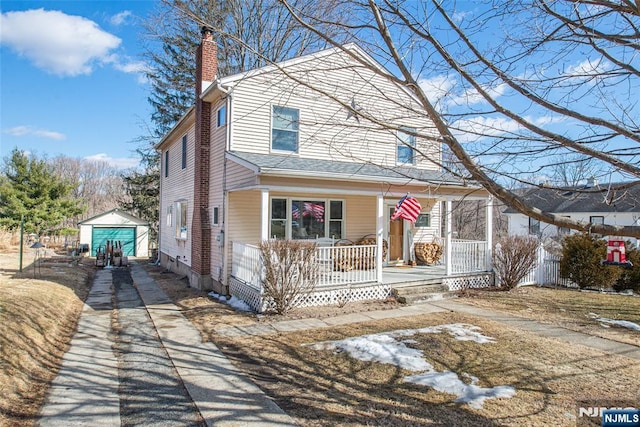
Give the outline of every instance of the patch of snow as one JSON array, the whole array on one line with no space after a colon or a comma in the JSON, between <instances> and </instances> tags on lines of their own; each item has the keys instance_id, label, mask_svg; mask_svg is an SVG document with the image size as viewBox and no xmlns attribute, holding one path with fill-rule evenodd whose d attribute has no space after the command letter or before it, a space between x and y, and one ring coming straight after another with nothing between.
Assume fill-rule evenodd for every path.
<instances>
[{"instance_id":1,"label":"patch of snow","mask_svg":"<svg viewBox=\"0 0 640 427\"><path fill-rule=\"evenodd\" d=\"M619 326L636 331L640 331L640 325L630 321L622 320L617 320L600 317L594 313L589 313L588 316L597 321L601 323L601 326L606 327L610 327L610 325L615 325Z\"/></svg>"},{"instance_id":2,"label":"patch of snow","mask_svg":"<svg viewBox=\"0 0 640 427\"><path fill-rule=\"evenodd\" d=\"M225 296L218 294L214 292L211 292L207 295L218 300L226 304L239 311L248 312L253 312L252 308L245 302L233 296L229 299Z\"/></svg>"},{"instance_id":3,"label":"patch of snow","mask_svg":"<svg viewBox=\"0 0 640 427\"><path fill-rule=\"evenodd\" d=\"M413 375L404 378L404 381L431 387L440 392L455 394L457 397L455 402L467 403L474 408L481 409L485 400L491 398L509 398L515 395L515 388L510 386L499 386L488 388L481 387L474 384L467 384L460 379L456 373L451 371L439 372L430 372Z\"/></svg>"},{"instance_id":4,"label":"patch of snow","mask_svg":"<svg viewBox=\"0 0 640 427\"><path fill-rule=\"evenodd\" d=\"M310 348L317 350L330 350L336 352L345 352L358 360L375 362L394 365L407 370L420 373L404 377L405 381L431 387L438 391L457 395L456 402L464 402L475 408L481 408L485 399L501 397L512 397L515 393L515 388L508 386L500 386L485 388L478 386L478 378L462 372L470 381L470 385L460 379L456 373L451 371L437 372L432 365L424 357L423 350L408 347L407 344L416 344L415 340L407 338L417 334L426 334L447 332L457 340L472 341L482 344L496 341L480 333L477 326L465 324L449 324L417 329L400 330L377 334L372 334L335 341L329 341L312 344Z\"/></svg>"}]
</instances>

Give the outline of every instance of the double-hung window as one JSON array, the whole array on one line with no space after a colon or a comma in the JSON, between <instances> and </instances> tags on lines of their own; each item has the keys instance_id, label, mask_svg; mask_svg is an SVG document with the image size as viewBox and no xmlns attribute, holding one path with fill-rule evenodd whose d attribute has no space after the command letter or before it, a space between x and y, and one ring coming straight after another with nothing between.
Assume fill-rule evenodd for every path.
<instances>
[{"instance_id":1,"label":"double-hung window","mask_svg":"<svg viewBox=\"0 0 640 427\"><path fill-rule=\"evenodd\" d=\"M271 146L273 150L281 151L298 152L299 132L299 110L292 108L274 105L272 112L272 123Z\"/></svg>"},{"instance_id":2,"label":"double-hung window","mask_svg":"<svg viewBox=\"0 0 640 427\"><path fill-rule=\"evenodd\" d=\"M540 233L540 221L536 219L529 217L529 234L534 235L539 235Z\"/></svg>"},{"instance_id":3,"label":"double-hung window","mask_svg":"<svg viewBox=\"0 0 640 427\"><path fill-rule=\"evenodd\" d=\"M218 109L217 112L217 127L221 127L226 125L226 106L224 105Z\"/></svg>"},{"instance_id":4,"label":"double-hung window","mask_svg":"<svg viewBox=\"0 0 640 427\"><path fill-rule=\"evenodd\" d=\"M175 219L176 227L176 239L186 240L188 235L187 234L187 201L177 201L176 204L176 221Z\"/></svg>"},{"instance_id":5,"label":"double-hung window","mask_svg":"<svg viewBox=\"0 0 640 427\"><path fill-rule=\"evenodd\" d=\"M415 164L415 154L416 140L415 135L416 129L407 127L402 127L398 130L397 137L397 164Z\"/></svg>"}]
</instances>

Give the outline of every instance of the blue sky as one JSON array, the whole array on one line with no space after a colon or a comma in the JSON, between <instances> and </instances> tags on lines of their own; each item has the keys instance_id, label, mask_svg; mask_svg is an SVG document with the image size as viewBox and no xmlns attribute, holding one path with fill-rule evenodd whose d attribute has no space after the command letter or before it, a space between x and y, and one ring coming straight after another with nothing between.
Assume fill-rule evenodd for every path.
<instances>
[{"instance_id":1,"label":"blue sky","mask_svg":"<svg viewBox=\"0 0 640 427\"><path fill-rule=\"evenodd\" d=\"M122 1L1 1L0 28L0 157L4 158L15 148L50 157L61 155L77 158L102 159L119 168L136 167L139 163L135 150L139 144L135 139L145 133L143 124L149 122L150 110L147 100L150 88L142 73L145 65L140 56L143 43L141 21L156 5L152 0Z\"/></svg>"}]
</instances>

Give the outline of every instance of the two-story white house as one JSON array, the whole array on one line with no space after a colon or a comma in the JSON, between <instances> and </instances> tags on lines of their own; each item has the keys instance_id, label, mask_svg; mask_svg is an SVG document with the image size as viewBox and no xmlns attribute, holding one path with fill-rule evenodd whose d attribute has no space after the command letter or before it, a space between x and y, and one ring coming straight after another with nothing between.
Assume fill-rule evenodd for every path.
<instances>
[{"instance_id":1,"label":"two-story white house","mask_svg":"<svg viewBox=\"0 0 640 427\"><path fill-rule=\"evenodd\" d=\"M546 212L552 213L589 224L602 224L626 226L640 225L640 188L619 183L599 185L592 179L587 185L578 187L570 187L562 189L548 188L531 188L522 191L521 197L525 202ZM551 237L559 237L570 234L573 230L545 223L522 214L512 209L507 209L504 213L508 218L508 225L509 235L534 235L543 239ZM623 190L610 190L619 187L626 188ZM633 243L637 244L637 239L629 238Z\"/></svg>"},{"instance_id":2,"label":"two-story white house","mask_svg":"<svg viewBox=\"0 0 640 427\"><path fill-rule=\"evenodd\" d=\"M267 239L309 239L327 244L330 258L354 246L339 246L336 242L357 242L367 235L374 244L362 245L377 260L373 269L356 272L334 272L320 285L334 290L342 286L363 289L353 293L353 299L382 298L391 290L382 267L411 264L415 242L446 241L446 256L440 268L442 276L455 278L456 287L466 283L459 273L473 272L472 285L490 284L491 278L487 271L490 248L491 224L488 220L487 242L455 242L444 218L454 199L485 199L489 210L492 205L485 189L461 180L441 170L441 147L437 133L412 94L385 77L389 73L356 45L329 49L235 75L217 78L217 48L210 32L203 29L203 40L196 56L197 76L195 105L156 146L162 157L159 244L161 265L188 276L192 286L237 295L257 308L260 284L254 263L260 262L256 245ZM406 193L419 200L422 210L417 222L390 219L396 204ZM330 304L332 297L327 294L316 298Z\"/></svg>"}]
</instances>

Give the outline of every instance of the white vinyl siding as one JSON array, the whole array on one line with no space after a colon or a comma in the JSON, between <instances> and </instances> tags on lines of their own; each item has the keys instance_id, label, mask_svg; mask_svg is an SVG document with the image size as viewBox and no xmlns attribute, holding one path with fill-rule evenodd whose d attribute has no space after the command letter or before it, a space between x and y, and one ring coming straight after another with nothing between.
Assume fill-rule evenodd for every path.
<instances>
[{"instance_id":1,"label":"white vinyl siding","mask_svg":"<svg viewBox=\"0 0 640 427\"><path fill-rule=\"evenodd\" d=\"M191 257L190 233L187 233L187 240L176 239L176 226L177 220L176 201L181 200L187 201L187 219L191 218L193 214L193 197L194 169L189 167L182 169L181 155L182 151L182 137L186 133L181 133L172 141L165 145L164 151L169 153L169 159L168 176L162 178L162 187L160 213L164 211L165 215L160 215L159 233L161 251L174 259L177 255L190 263ZM186 128L187 146L187 158L194 158L194 140L195 136L193 125ZM171 211L171 223L168 222L169 218L168 212Z\"/></svg>"},{"instance_id":2,"label":"white vinyl siding","mask_svg":"<svg viewBox=\"0 0 640 427\"><path fill-rule=\"evenodd\" d=\"M397 148L397 132L393 129L385 129L361 117L357 122L355 117L348 118L347 110L324 96L302 85L296 85L277 71L249 77L230 83L234 86L233 126L234 134L231 150L269 154L271 150L271 119L273 105L299 109L298 155L303 158L309 158L363 162L369 161L391 167L396 166ZM420 110L418 104L403 90L368 70L353 64L353 59L345 59L345 54L335 54L331 57L315 59L293 66L288 70L293 76L330 93L349 106L353 100L358 107L379 119L397 126L408 126L430 138L436 139L435 129L425 115L409 116L410 109ZM417 151L428 154L436 163L440 161L440 144L421 138L416 138ZM437 169L437 165L417 155L414 163L419 167Z\"/></svg>"}]
</instances>

